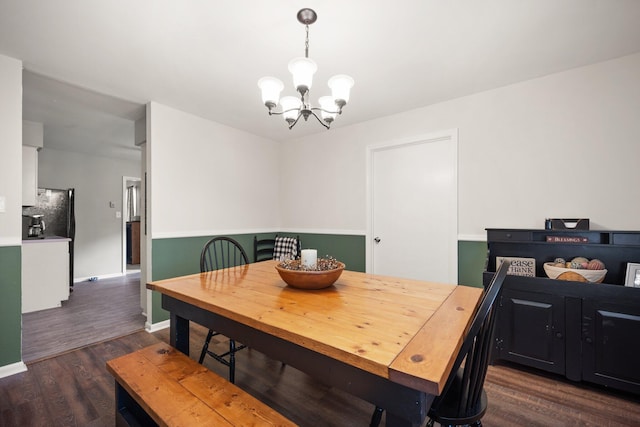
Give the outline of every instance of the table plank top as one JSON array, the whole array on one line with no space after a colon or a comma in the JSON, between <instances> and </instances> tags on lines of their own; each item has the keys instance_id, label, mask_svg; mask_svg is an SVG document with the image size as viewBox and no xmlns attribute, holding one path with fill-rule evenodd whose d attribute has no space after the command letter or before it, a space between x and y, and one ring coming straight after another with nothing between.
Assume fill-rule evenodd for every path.
<instances>
[{"instance_id":1,"label":"table plank top","mask_svg":"<svg viewBox=\"0 0 640 427\"><path fill-rule=\"evenodd\" d=\"M398 383L432 394L440 394L482 293L482 289L361 273L345 270L332 287L318 290L302 290L289 287L280 277L275 267L277 261L265 261L244 266L150 282L148 288L278 337Z\"/></svg>"}]
</instances>

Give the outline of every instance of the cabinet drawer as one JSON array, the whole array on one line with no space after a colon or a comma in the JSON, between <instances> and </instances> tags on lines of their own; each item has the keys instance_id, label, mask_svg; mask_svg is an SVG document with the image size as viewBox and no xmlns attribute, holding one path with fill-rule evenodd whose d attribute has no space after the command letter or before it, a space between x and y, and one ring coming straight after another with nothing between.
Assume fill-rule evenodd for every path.
<instances>
[{"instance_id":1,"label":"cabinet drawer","mask_svg":"<svg viewBox=\"0 0 640 427\"><path fill-rule=\"evenodd\" d=\"M487 241L532 241L532 233L529 231L500 230L487 230Z\"/></svg>"},{"instance_id":2,"label":"cabinet drawer","mask_svg":"<svg viewBox=\"0 0 640 427\"><path fill-rule=\"evenodd\" d=\"M612 238L612 243L622 245L640 245L640 233L613 233Z\"/></svg>"}]
</instances>

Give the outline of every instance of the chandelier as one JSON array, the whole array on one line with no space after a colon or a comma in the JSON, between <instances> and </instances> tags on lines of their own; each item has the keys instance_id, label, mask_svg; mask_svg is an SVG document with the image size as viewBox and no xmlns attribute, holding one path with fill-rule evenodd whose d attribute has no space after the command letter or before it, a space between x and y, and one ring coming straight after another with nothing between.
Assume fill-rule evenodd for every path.
<instances>
[{"instance_id":1,"label":"chandelier","mask_svg":"<svg viewBox=\"0 0 640 427\"><path fill-rule=\"evenodd\" d=\"M347 75L337 75L329 78L328 85L332 92L332 96L323 96L318 99L319 107L313 107L309 99L313 76L317 69L316 63L309 58L309 26L317 20L317 14L312 9L304 8L297 13L297 18L299 22L305 25L306 34L305 45L305 56L296 58L290 61L288 67L293 76L293 83L300 97L288 96L280 98L280 93L284 87L283 82L275 77L263 77L257 82L262 94L262 100L269 111L269 115L282 115L291 130L302 116L306 122L310 116L315 117L325 128L329 129L336 116L342 113L342 109L349 100L350 90L355 81ZM276 111L277 105L280 105L281 111ZM321 119L316 113L320 113Z\"/></svg>"}]
</instances>

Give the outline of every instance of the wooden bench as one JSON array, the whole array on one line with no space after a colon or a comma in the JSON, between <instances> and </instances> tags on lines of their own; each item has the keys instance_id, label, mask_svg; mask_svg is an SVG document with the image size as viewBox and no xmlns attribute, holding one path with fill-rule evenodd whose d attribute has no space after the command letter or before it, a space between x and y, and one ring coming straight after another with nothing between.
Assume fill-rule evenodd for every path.
<instances>
[{"instance_id":1,"label":"wooden bench","mask_svg":"<svg viewBox=\"0 0 640 427\"><path fill-rule=\"evenodd\" d=\"M116 425L203 426L295 426L295 424L271 408L226 380L165 343L160 343L114 359L107 362L107 369L114 376L116 383Z\"/></svg>"}]
</instances>

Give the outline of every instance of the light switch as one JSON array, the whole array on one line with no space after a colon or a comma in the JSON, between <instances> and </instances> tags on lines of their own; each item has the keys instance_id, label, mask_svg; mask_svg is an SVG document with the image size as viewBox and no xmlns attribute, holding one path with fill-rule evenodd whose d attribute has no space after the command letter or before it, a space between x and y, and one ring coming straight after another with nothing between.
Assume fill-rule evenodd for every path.
<instances>
[{"instance_id":1,"label":"light switch","mask_svg":"<svg viewBox=\"0 0 640 427\"><path fill-rule=\"evenodd\" d=\"M6 209L5 204L6 204L6 200L5 196L0 196L0 213L4 213Z\"/></svg>"},{"instance_id":2,"label":"light switch","mask_svg":"<svg viewBox=\"0 0 640 427\"><path fill-rule=\"evenodd\" d=\"M116 211L116 218L119 218L117 219L121 218L121 213L120 211Z\"/></svg>"}]
</instances>

